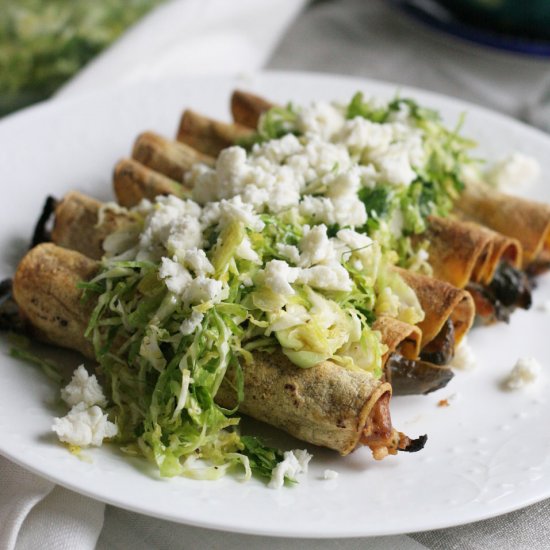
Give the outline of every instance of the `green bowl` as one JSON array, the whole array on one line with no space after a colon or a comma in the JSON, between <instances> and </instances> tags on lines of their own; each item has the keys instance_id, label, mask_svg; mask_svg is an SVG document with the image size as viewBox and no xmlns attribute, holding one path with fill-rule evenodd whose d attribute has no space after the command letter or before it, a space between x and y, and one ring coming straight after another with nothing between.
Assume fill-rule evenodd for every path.
<instances>
[{"instance_id":1,"label":"green bowl","mask_svg":"<svg viewBox=\"0 0 550 550\"><path fill-rule=\"evenodd\" d=\"M550 39L550 0L436 0L462 20L472 25L507 34L534 39Z\"/></svg>"}]
</instances>

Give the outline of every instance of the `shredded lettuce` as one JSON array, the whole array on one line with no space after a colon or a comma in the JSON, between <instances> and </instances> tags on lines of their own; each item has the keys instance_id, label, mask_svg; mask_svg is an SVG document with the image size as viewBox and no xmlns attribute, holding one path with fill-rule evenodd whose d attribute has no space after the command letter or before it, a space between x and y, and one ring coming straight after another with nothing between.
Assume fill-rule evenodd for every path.
<instances>
[{"instance_id":1,"label":"shredded lettuce","mask_svg":"<svg viewBox=\"0 0 550 550\"><path fill-rule=\"evenodd\" d=\"M385 351L378 332L372 330L378 299L376 283L383 261L378 245L348 251L341 260L352 281L352 291L320 291L296 282L294 295L284 296L265 286L261 270L270 260L283 260L279 244L297 246L304 235L304 221L293 211L279 215L261 214L264 230L252 231L236 219L215 230L206 228L205 252L215 271L213 276L223 283L225 289L222 301L192 304L173 292L159 276L160 262L104 258L100 273L91 281L81 284L86 299L96 300L86 335L91 340L112 404L109 412L119 429L118 441L130 452L142 454L156 464L162 476L182 475L203 479L214 479L235 467L242 468L245 479L255 474L266 478L284 455L253 438L241 436L239 430L238 405L244 398L244 368L253 368L252 352L271 352L279 347L298 368L315 368L316 364L329 359L347 368L368 370L376 377L381 377L381 358ZM231 381L237 404L234 410L227 410L216 404L216 395L228 369L232 369ZM254 262L238 257L235 250L246 236L260 261ZM192 331L180 330L193 313L200 314Z\"/></svg>"},{"instance_id":2,"label":"shredded lettuce","mask_svg":"<svg viewBox=\"0 0 550 550\"><path fill-rule=\"evenodd\" d=\"M362 92L357 92L343 109L344 117L349 120L359 117L381 124L405 119L411 126L422 132L423 144L426 160L421 167L415 169L417 178L408 186L396 186L380 180L374 187L363 187L359 192L359 198L364 204L369 218L361 230L381 243L386 253L392 251L397 254L396 261L402 266L430 272L429 264L418 259L418 251L427 249L426 242L414 237L426 231L428 217L434 215L447 217L464 187L463 174L464 167L478 162L468 154L476 143L459 134L465 118L461 117L454 128L446 127L437 111L419 105L415 100L398 96L387 102L366 99ZM300 134L299 118L301 107L290 104L286 107L273 107L260 118L256 135L250 140L250 144L279 138L286 133ZM331 141L339 143L336 135Z\"/></svg>"}]
</instances>

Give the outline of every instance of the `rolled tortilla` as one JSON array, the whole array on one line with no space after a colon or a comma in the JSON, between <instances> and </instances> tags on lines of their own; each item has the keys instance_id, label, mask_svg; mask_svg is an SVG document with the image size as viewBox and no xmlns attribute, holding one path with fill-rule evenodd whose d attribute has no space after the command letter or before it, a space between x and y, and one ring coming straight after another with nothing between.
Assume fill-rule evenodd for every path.
<instances>
[{"instance_id":1,"label":"rolled tortilla","mask_svg":"<svg viewBox=\"0 0 550 550\"><path fill-rule=\"evenodd\" d=\"M455 346L459 344L472 326L475 316L475 305L471 295L467 292L441 280L402 269L396 268L403 279L415 292L425 314L424 320L417 325L422 330L422 348L432 341L441 331L449 318L454 326Z\"/></svg>"},{"instance_id":2,"label":"rolled tortilla","mask_svg":"<svg viewBox=\"0 0 550 550\"><path fill-rule=\"evenodd\" d=\"M379 316L373 324L372 328L380 332L382 341L388 348L382 359L384 364L390 355L396 352L408 359L414 360L419 357L422 338L422 332L418 326L412 325L387 316Z\"/></svg>"},{"instance_id":3,"label":"rolled tortilla","mask_svg":"<svg viewBox=\"0 0 550 550\"><path fill-rule=\"evenodd\" d=\"M206 117L192 110L185 110L181 118L176 139L180 142L187 144L200 152L213 157L217 157L221 150L249 137L254 134L254 130L238 124L229 124Z\"/></svg>"},{"instance_id":4,"label":"rolled tortilla","mask_svg":"<svg viewBox=\"0 0 550 550\"><path fill-rule=\"evenodd\" d=\"M456 204L456 209L467 218L473 220L520 242L524 251L522 266L526 267L533 263L545 263L550 262L550 205L502 193L494 189L484 187L480 185L469 185Z\"/></svg>"},{"instance_id":5,"label":"rolled tortilla","mask_svg":"<svg viewBox=\"0 0 550 550\"><path fill-rule=\"evenodd\" d=\"M281 353L255 353L252 365L244 365L244 400L238 409L244 413L279 428L304 441L333 449L345 455L362 443L369 444L376 459L397 452L399 445L406 445L407 438L390 427L388 404L392 386L375 378L367 371L351 372L329 361L324 362L310 369L302 369L294 365ZM34 248L20 262L13 283L14 297L21 311L38 335L50 343L79 351L90 358L94 357L92 346L84 336L93 304L82 302L81 293L76 286L77 282L91 279L97 272L100 264L77 252L64 249L47 242ZM233 374L230 370L216 397L216 401L222 406L231 407L235 405L235 393L231 383Z\"/></svg>"},{"instance_id":6,"label":"rolled tortilla","mask_svg":"<svg viewBox=\"0 0 550 550\"><path fill-rule=\"evenodd\" d=\"M177 182L183 182L184 173L190 169L193 164L198 163L202 163L211 165L215 162L212 157L202 154L185 144L170 140L151 132L143 132L135 141L132 153L132 158L145 166L150 168L160 173Z\"/></svg>"},{"instance_id":7,"label":"rolled tortilla","mask_svg":"<svg viewBox=\"0 0 550 550\"><path fill-rule=\"evenodd\" d=\"M427 239L429 243L429 262L432 267L434 277L448 282L459 288L463 288L470 282L479 282L487 285L492 279L500 261L508 261L517 268L521 264L522 252L520 244L517 240L505 237L478 224L452 218L445 218L430 216L428 230L416 238L420 240Z\"/></svg>"},{"instance_id":8,"label":"rolled tortilla","mask_svg":"<svg viewBox=\"0 0 550 550\"><path fill-rule=\"evenodd\" d=\"M349 371L327 360L309 369L300 369L293 364L281 353L256 353L254 357L254 362L251 366L244 365L244 399L239 407L239 411L283 430L304 441L336 450L344 456L354 450L359 444L375 403L386 394L391 394L391 386L378 380L361 371ZM234 389L228 382L232 377L231 370L216 396L216 402L225 407L232 408L237 404Z\"/></svg>"},{"instance_id":9,"label":"rolled tortilla","mask_svg":"<svg viewBox=\"0 0 550 550\"><path fill-rule=\"evenodd\" d=\"M45 243L31 249L19 264L13 280L13 295L22 316L30 325L34 334L40 339L53 344L78 351L90 358L94 357L93 347L84 335L94 304L81 300L82 292L77 286L78 282L91 279L99 270L99 263L77 252L48 243Z\"/></svg>"},{"instance_id":10,"label":"rolled tortilla","mask_svg":"<svg viewBox=\"0 0 550 550\"><path fill-rule=\"evenodd\" d=\"M103 203L78 192L70 192L57 205L55 211L55 219L51 237L53 242L62 247L78 251L90 258L97 259L103 257L103 241L111 233L128 225L130 221L127 214L122 214L112 209L105 209L100 221L100 210Z\"/></svg>"},{"instance_id":11,"label":"rolled tortilla","mask_svg":"<svg viewBox=\"0 0 550 550\"><path fill-rule=\"evenodd\" d=\"M275 105L259 96L239 90L235 90L231 97L231 111L234 121L238 124L256 130L260 116Z\"/></svg>"},{"instance_id":12,"label":"rolled tortilla","mask_svg":"<svg viewBox=\"0 0 550 550\"><path fill-rule=\"evenodd\" d=\"M399 272L418 295L421 305L425 311L426 318L420 326L425 325L428 332L422 335L417 327L382 315L376 322L373 328L381 332L382 339L389 349L389 353L399 351L405 358L412 359L418 357L420 346L432 340L438 332L433 332L437 326L441 328L449 316L453 316L459 338L463 337L471 325L471 320L468 316L474 312L470 309L471 299L468 294L440 281L405 271L400 269ZM98 219L101 203L74 192L68 194L59 204L54 225L53 242L80 252L98 261L103 255L102 242L112 231L124 227L124 213L116 214L116 226L113 227L111 216L98 224ZM86 234L95 234L94 238L81 242L75 228L77 227ZM126 224L132 224L131 219L126 213ZM86 210L80 207L83 203L87 206ZM438 308L438 299L443 303ZM91 212L95 207L95 217ZM426 290L421 289L424 284ZM58 210L61 215L57 217Z\"/></svg>"},{"instance_id":13,"label":"rolled tortilla","mask_svg":"<svg viewBox=\"0 0 550 550\"><path fill-rule=\"evenodd\" d=\"M129 208L136 205L144 198L152 200L159 195L164 195L173 194L179 196L183 196L185 191L181 183L177 182L158 172L151 169L132 159L122 159L116 164L113 175L113 184L118 203L122 206Z\"/></svg>"}]
</instances>

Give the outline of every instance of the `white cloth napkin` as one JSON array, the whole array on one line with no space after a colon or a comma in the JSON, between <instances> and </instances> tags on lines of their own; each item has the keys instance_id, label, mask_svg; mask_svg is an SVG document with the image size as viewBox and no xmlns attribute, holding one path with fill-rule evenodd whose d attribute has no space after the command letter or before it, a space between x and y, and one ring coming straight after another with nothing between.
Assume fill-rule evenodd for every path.
<instances>
[{"instance_id":1,"label":"white cloth napkin","mask_svg":"<svg viewBox=\"0 0 550 550\"><path fill-rule=\"evenodd\" d=\"M445 42L418 29L380 2L360 0L320 0L312 4L298 19L272 54L287 26L305 4L305 0L174 0L156 10L124 35L118 42L81 72L58 93L58 98L92 91L116 83L137 81L171 75L248 72L264 67L313 70L361 75L424 87L475 101L538 122L545 107L546 87L550 79L550 69L547 63L517 58ZM245 548L322 550L332 548L351 550L367 548L372 550L465 549L548 549L550 501L499 518L463 527L407 536L322 541L281 539L224 533L171 523L114 508L59 487L28 472L0 457L0 549L97 549L130 548L136 550L153 548L231 549Z\"/></svg>"}]
</instances>

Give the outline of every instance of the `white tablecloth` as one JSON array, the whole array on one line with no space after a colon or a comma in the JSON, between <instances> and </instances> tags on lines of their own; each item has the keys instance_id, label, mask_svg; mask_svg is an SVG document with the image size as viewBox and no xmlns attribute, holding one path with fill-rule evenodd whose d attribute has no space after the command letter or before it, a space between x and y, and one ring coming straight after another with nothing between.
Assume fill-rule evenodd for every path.
<instances>
[{"instance_id":1,"label":"white tablecloth","mask_svg":"<svg viewBox=\"0 0 550 550\"><path fill-rule=\"evenodd\" d=\"M423 29L383 3L373 0L325 0L312 3L300 14L305 0L174 0L152 13L63 88L55 100L107 86L115 82L130 82L170 75L248 72L262 68L312 70L365 76L425 88L455 96L497 109L550 130L550 63L468 46ZM550 500L502 517L461 527L405 536L342 540L291 540L223 533L174 524L118 509L78 495L39 478L0 457L0 549L97 549L131 548L135 550L150 548L229 549L246 548L323 550L328 548L353 549L485 549L489 548L545 550L550 547Z\"/></svg>"}]
</instances>

